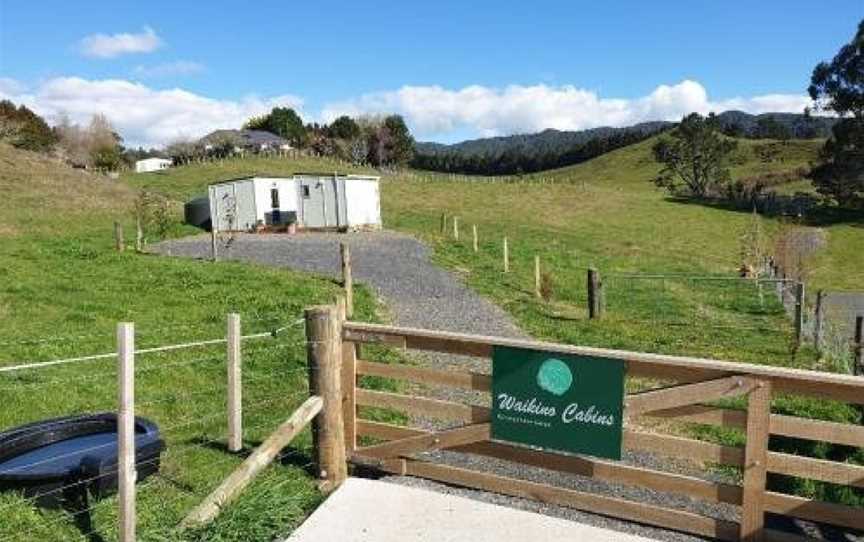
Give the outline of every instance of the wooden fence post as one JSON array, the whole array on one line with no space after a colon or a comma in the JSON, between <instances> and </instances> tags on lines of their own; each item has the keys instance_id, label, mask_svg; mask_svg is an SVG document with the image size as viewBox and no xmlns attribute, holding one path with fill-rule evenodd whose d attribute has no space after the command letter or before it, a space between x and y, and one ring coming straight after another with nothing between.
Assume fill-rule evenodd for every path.
<instances>
[{"instance_id":1,"label":"wooden fence post","mask_svg":"<svg viewBox=\"0 0 864 542\"><path fill-rule=\"evenodd\" d=\"M136 243L135 245L136 251L140 253L143 252L143 230L140 212L136 212Z\"/></svg>"},{"instance_id":2,"label":"wooden fence post","mask_svg":"<svg viewBox=\"0 0 864 542\"><path fill-rule=\"evenodd\" d=\"M123 252L125 247L124 244L123 231L122 226L119 221L114 221L114 230L115 249L119 252Z\"/></svg>"},{"instance_id":3,"label":"wooden fence post","mask_svg":"<svg viewBox=\"0 0 864 542\"><path fill-rule=\"evenodd\" d=\"M440 219L440 232L443 236L446 232L447 217L446 213L442 213Z\"/></svg>"},{"instance_id":4,"label":"wooden fence post","mask_svg":"<svg viewBox=\"0 0 864 542\"><path fill-rule=\"evenodd\" d=\"M454 240L458 241L459 239L459 229L458 220L459 220L458 216L454 216L452 220L453 222L453 232Z\"/></svg>"},{"instance_id":5,"label":"wooden fence post","mask_svg":"<svg viewBox=\"0 0 864 542\"><path fill-rule=\"evenodd\" d=\"M346 317L350 319L353 315L353 310L354 306L353 299L353 280L351 263L350 246L343 241L340 245L341 266L342 276L342 283L345 293L345 309Z\"/></svg>"},{"instance_id":6,"label":"wooden fence post","mask_svg":"<svg viewBox=\"0 0 864 542\"><path fill-rule=\"evenodd\" d=\"M136 480L135 457L134 360L135 343L134 336L134 323L118 323L116 337L118 357L118 413L117 417L118 443L118 491L119 513L119 541L124 542L136 542L136 499L135 488Z\"/></svg>"},{"instance_id":7,"label":"wooden fence post","mask_svg":"<svg viewBox=\"0 0 864 542\"><path fill-rule=\"evenodd\" d=\"M855 321L854 344L854 364L855 362L854 373L857 376L864 376L864 316L858 315Z\"/></svg>"},{"instance_id":8,"label":"wooden fence post","mask_svg":"<svg viewBox=\"0 0 864 542\"><path fill-rule=\"evenodd\" d=\"M345 447L344 425L341 386L342 343L339 310L334 306L320 306L307 309L305 315L310 394L320 396L323 401L323 409L313 422L313 441L315 460L319 475L323 482L322 489L328 492L337 488L347 476L347 461Z\"/></svg>"},{"instance_id":9,"label":"wooden fence post","mask_svg":"<svg viewBox=\"0 0 864 542\"><path fill-rule=\"evenodd\" d=\"M509 253L508 240L506 236L503 239L503 272L505 273L509 272Z\"/></svg>"},{"instance_id":10,"label":"wooden fence post","mask_svg":"<svg viewBox=\"0 0 864 542\"><path fill-rule=\"evenodd\" d=\"M217 244L217 232L215 228L211 228L211 260L214 262L218 261Z\"/></svg>"},{"instance_id":11,"label":"wooden fence post","mask_svg":"<svg viewBox=\"0 0 864 542\"><path fill-rule=\"evenodd\" d=\"M602 295L602 288L600 275L598 270L594 268L589 268L587 272L587 281L588 309L589 319L599 319L602 315L603 310Z\"/></svg>"},{"instance_id":12,"label":"wooden fence post","mask_svg":"<svg viewBox=\"0 0 864 542\"><path fill-rule=\"evenodd\" d=\"M814 313L814 346L821 355L824 336L824 323L825 325L824 305L826 294L823 289L817 292L816 303Z\"/></svg>"},{"instance_id":13,"label":"wooden fence post","mask_svg":"<svg viewBox=\"0 0 864 542\"><path fill-rule=\"evenodd\" d=\"M797 345L800 346L803 339L804 318L805 300L805 286L803 282L800 281L796 283L795 296L795 332Z\"/></svg>"},{"instance_id":14,"label":"wooden fence post","mask_svg":"<svg viewBox=\"0 0 864 542\"><path fill-rule=\"evenodd\" d=\"M476 254L477 253L479 249L478 244L478 232L476 224L472 225L473 243L473 250Z\"/></svg>"},{"instance_id":15,"label":"wooden fence post","mask_svg":"<svg viewBox=\"0 0 864 542\"><path fill-rule=\"evenodd\" d=\"M764 538L764 502L767 473L767 458L769 434L771 391L771 381L760 381L755 389L749 394L748 401L745 455L742 508L740 535L741 542L762 542Z\"/></svg>"},{"instance_id":16,"label":"wooden fence post","mask_svg":"<svg viewBox=\"0 0 864 542\"><path fill-rule=\"evenodd\" d=\"M239 314L232 313L227 316L227 381L228 433L228 450L232 452L238 452L242 450L243 444L242 415L242 370L241 337L241 322Z\"/></svg>"},{"instance_id":17,"label":"wooden fence post","mask_svg":"<svg viewBox=\"0 0 864 542\"><path fill-rule=\"evenodd\" d=\"M357 449L357 433L356 429L357 411L356 393L357 381L357 375L358 343L342 341L342 361L341 386L345 444L346 453L348 457ZM344 300L340 299L338 306L340 312L339 316L340 322L344 322L346 318L344 311Z\"/></svg>"},{"instance_id":18,"label":"wooden fence post","mask_svg":"<svg viewBox=\"0 0 864 542\"><path fill-rule=\"evenodd\" d=\"M535 255L534 276L534 283L535 297L540 298L542 297L541 290L541 272L540 259L539 255Z\"/></svg>"}]
</instances>

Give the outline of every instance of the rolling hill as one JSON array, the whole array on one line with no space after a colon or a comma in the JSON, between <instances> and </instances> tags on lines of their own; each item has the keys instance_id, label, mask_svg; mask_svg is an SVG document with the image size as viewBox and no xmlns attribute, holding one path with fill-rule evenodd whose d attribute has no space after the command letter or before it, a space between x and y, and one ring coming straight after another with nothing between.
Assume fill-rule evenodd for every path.
<instances>
[{"instance_id":1,"label":"rolling hill","mask_svg":"<svg viewBox=\"0 0 864 542\"><path fill-rule=\"evenodd\" d=\"M533 172L580 163L608 152L640 141L674 126L674 122L654 121L621 128L604 127L575 131L546 130L538 133L476 139L448 145L433 143L417 143L417 155L411 164L418 168L435 171L477 174L507 174ZM813 139L827 137L836 119L828 117L814 117L801 114L783 113L771 113L753 115L739 111L728 111L718 115L718 123L728 135L753 139L764 138Z\"/></svg>"}]
</instances>

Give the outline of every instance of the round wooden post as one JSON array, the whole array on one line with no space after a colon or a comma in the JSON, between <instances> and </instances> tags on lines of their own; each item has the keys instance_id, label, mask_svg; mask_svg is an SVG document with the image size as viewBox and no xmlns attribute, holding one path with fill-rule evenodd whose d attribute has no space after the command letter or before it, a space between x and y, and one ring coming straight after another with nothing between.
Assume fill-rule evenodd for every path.
<instances>
[{"instance_id":1,"label":"round wooden post","mask_svg":"<svg viewBox=\"0 0 864 542\"><path fill-rule=\"evenodd\" d=\"M472 225L473 243L473 250L476 254L479 250L478 239L478 232L476 224Z\"/></svg>"},{"instance_id":2,"label":"round wooden post","mask_svg":"<svg viewBox=\"0 0 864 542\"><path fill-rule=\"evenodd\" d=\"M143 230L141 216L140 212L136 214L136 252L143 252Z\"/></svg>"},{"instance_id":3,"label":"round wooden post","mask_svg":"<svg viewBox=\"0 0 864 542\"><path fill-rule=\"evenodd\" d=\"M440 232L442 236L446 233L446 229L447 217L445 213L442 213L440 219Z\"/></svg>"},{"instance_id":4,"label":"round wooden post","mask_svg":"<svg viewBox=\"0 0 864 542\"><path fill-rule=\"evenodd\" d=\"M118 467L119 537L120 542L136 542L136 498L135 489L136 479L135 456L134 359L135 344L134 337L134 323L118 323L116 334L118 361L118 413L117 417L118 441Z\"/></svg>"},{"instance_id":5,"label":"round wooden post","mask_svg":"<svg viewBox=\"0 0 864 542\"><path fill-rule=\"evenodd\" d=\"M804 283L800 281L796 283L795 298L795 327L796 341L799 347L803 340L804 319L805 301L805 287Z\"/></svg>"},{"instance_id":6,"label":"round wooden post","mask_svg":"<svg viewBox=\"0 0 864 542\"><path fill-rule=\"evenodd\" d=\"M824 328L825 320L824 313L826 293L822 289L817 292L815 311L814 312L814 345L817 351L821 354L824 336Z\"/></svg>"},{"instance_id":7,"label":"round wooden post","mask_svg":"<svg viewBox=\"0 0 864 542\"><path fill-rule=\"evenodd\" d=\"M541 272L540 259L539 255L535 255L534 276L534 283L535 295L538 299L542 297L541 292Z\"/></svg>"},{"instance_id":8,"label":"round wooden post","mask_svg":"<svg viewBox=\"0 0 864 542\"><path fill-rule=\"evenodd\" d=\"M227 392L228 414L228 450L232 452L239 452L242 448L242 382L241 369L242 365L241 350L241 323L239 314L231 313L227 319Z\"/></svg>"},{"instance_id":9,"label":"round wooden post","mask_svg":"<svg viewBox=\"0 0 864 542\"><path fill-rule=\"evenodd\" d=\"M601 287L600 276L598 270L594 268L589 268L587 274L588 311L589 319L596 319L600 317L602 313L601 295Z\"/></svg>"},{"instance_id":10,"label":"round wooden post","mask_svg":"<svg viewBox=\"0 0 864 542\"><path fill-rule=\"evenodd\" d=\"M454 216L452 222L453 220L453 232L454 240L458 241L459 239L459 226L458 222L459 220L458 216Z\"/></svg>"},{"instance_id":11,"label":"round wooden post","mask_svg":"<svg viewBox=\"0 0 864 542\"><path fill-rule=\"evenodd\" d=\"M855 322L855 333L854 338L855 344L854 357L855 361L854 374L857 376L864 376L864 316L858 315Z\"/></svg>"},{"instance_id":12,"label":"round wooden post","mask_svg":"<svg viewBox=\"0 0 864 542\"><path fill-rule=\"evenodd\" d=\"M508 241L507 237L503 237L503 269L504 273L509 272L509 252Z\"/></svg>"},{"instance_id":13,"label":"round wooden post","mask_svg":"<svg viewBox=\"0 0 864 542\"><path fill-rule=\"evenodd\" d=\"M325 483L324 489L328 491L335 489L347 476L347 462L345 445L343 411L341 389L342 367L342 349L341 326L339 310L336 306L322 306L306 309L305 316L310 394L320 396L323 401L323 409L313 422L313 442L316 466L320 477Z\"/></svg>"},{"instance_id":14,"label":"round wooden post","mask_svg":"<svg viewBox=\"0 0 864 542\"><path fill-rule=\"evenodd\" d=\"M123 232L122 226L120 222L114 221L114 229L115 249L119 252L123 252L125 247L124 245Z\"/></svg>"}]
</instances>

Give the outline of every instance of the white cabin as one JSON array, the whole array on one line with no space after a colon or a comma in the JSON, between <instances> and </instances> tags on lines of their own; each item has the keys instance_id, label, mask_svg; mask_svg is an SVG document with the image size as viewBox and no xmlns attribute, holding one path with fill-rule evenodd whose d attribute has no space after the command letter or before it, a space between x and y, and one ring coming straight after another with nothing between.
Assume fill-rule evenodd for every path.
<instances>
[{"instance_id":1,"label":"white cabin","mask_svg":"<svg viewBox=\"0 0 864 542\"><path fill-rule=\"evenodd\" d=\"M170 168L173 162L169 159L159 158L148 158L146 159L138 160L135 164L135 169L136 173L153 172Z\"/></svg>"},{"instance_id":2,"label":"white cabin","mask_svg":"<svg viewBox=\"0 0 864 542\"><path fill-rule=\"evenodd\" d=\"M319 229L377 229L381 227L379 177L355 175L297 173L291 177L251 177L216 183L209 186L210 214L213 224L217 231L252 231L258 226L279 226L293 223L302 228Z\"/></svg>"}]
</instances>

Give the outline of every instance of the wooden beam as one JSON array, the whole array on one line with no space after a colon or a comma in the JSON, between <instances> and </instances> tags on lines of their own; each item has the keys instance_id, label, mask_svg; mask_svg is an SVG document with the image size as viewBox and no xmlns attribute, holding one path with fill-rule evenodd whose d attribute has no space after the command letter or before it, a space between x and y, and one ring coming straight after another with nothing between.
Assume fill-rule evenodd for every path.
<instances>
[{"instance_id":1,"label":"wooden beam","mask_svg":"<svg viewBox=\"0 0 864 542\"><path fill-rule=\"evenodd\" d=\"M857 404L864 404L864 379L849 375L743 363L728 361L633 352L590 347L575 346L524 340L415 329L354 322L349 322L345 324L344 339L360 342L376 342L412 348L480 357L491 357L494 346L504 346L568 354L624 360L628 365L628 374L636 376L667 373L701 380L737 375L743 375L772 382L774 391L826 398Z\"/></svg>"},{"instance_id":2,"label":"wooden beam","mask_svg":"<svg viewBox=\"0 0 864 542\"><path fill-rule=\"evenodd\" d=\"M324 403L321 397L311 396L253 452L244 462L192 511L186 516L181 525L185 526L202 525L211 522L226 505L239 495L260 472L275 459L280 452L297 436L322 409Z\"/></svg>"},{"instance_id":3,"label":"wooden beam","mask_svg":"<svg viewBox=\"0 0 864 542\"><path fill-rule=\"evenodd\" d=\"M771 492L766 492L765 497L765 511L782 515L864 531L864 512L860 507L856 507L810 500L800 497Z\"/></svg>"},{"instance_id":4,"label":"wooden beam","mask_svg":"<svg viewBox=\"0 0 864 542\"><path fill-rule=\"evenodd\" d=\"M409 455L423 452L450 448L473 443L491 438L491 427L489 423L482 423L443 431L416 436L358 449L356 453L361 456L373 458L384 458Z\"/></svg>"},{"instance_id":5,"label":"wooden beam","mask_svg":"<svg viewBox=\"0 0 864 542\"><path fill-rule=\"evenodd\" d=\"M764 499L767 477L766 469L770 419L771 387L770 382L757 382L755 390L749 395L748 402L745 457L740 538L742 542L763 542L765 515Z\"/></svg>"},{"instance_id":6,"label":"wooden beam","mask_svg":"<svg viewBox=\"0 0 864 542\"><path fill-rule=\"evenodd\" d=\"M742 429L746 428L746 411L743 411L731 409L697 404L649 412L645 414L646 417L665 419L681 422L723 426Z\"/></svg>"},{"instance_id":7,"label":"wooden beam","mask_svg":"<svg viewBox=\"0 0 864 542\"><path fill-rule=\"evenodd\" d=\"M726 541L737 541L738 524L731 522L710 518L689 512L659 507L617 498L603 496L485 473L414 460L405 460L405 474L440 481L446 483L563 506L644 524L663 527Z\"/></svg>"},{"instance_id":8,"label":"wooden beam","mask_svg":"<svg viewBox=\"0 0 864 542\"><path fill-rule=\"evenodd\" d=\"M397 394L363 389L358 389L356 395L357 405L399 410L410 414L421 415L439 419L478 423L488 422L490 418L490 410L487 408L446 401Z\"/></svg>"},{"instance_id":9,"label":"wooden beam","mask_svg":"<svg viewBox=\"0 0 864 542\"><path fill-rule=\"evenodd\" d=\"M628 416L637 416L649 412L691 405L703 401L710 401L728 397L735 397L749 393L756 384L752 380L741 377L728 377L709 381L649 391L627 396L625 400L625 411Z\"/></svg>"},{"instance_id":10,"label":"wooden beam","mask_svg":"<svg viewBox=\"0 0 864 542\"><path fill-rule=\"evenodd\" d=\"M775 473L822 481L854 487L864 488L864 466L806 457L770 451L767 455L767 463L768 471Z\"/></svg>"},{"instance_id":11,"label":"wooden beam","mask_svg":"<svg viewBox=\"0 0 864 542\"><path fill-rule=\"evenodd\" d=\"M744 466L744 449L736 447L721 445L684 438L651 433L640 432L631 430L625 430L623 436L623 444L626 449L637 451L648 451L672 457L678 457L695 461L710 463L716 463L734 466Z\"/></svg>"},{"instance_id":12,"label":"wooden beam","mask_svg":"<svg viewBox=\"0 0 864 542\"><path fill-rule=\"evenodd\" d=\"M432 384L489 392L491 388L491 375L473 372L445 370L399 364L388 364L362 360L357 360L357 367L358 374L404 380L417 383Z\"/></svg>"},{"instance_id":13,"label":"wooden beam","mask_svg":"<svg viewBox=\"0 0 864 542\"><path fill-rule=\"evenodd\" d=\"M810 440L826 442L864 448L864 426L816 420L780 415L771 415L771 433L774 434Z\"/></svg>"},{"instance_id":14,"label":"wooden beam","mask_svg":"<svg viewBox=\"0 0 864 542\"><path fill-rule=\"evenodd\" d=\"M770 418L770 430L771 434L864 448L864 427L857 425L809 419L783 415L772 414ZM746 411L703 405L688 405L688 406L649 412L643 415L652 418L660 418L683 422L723 426L742 429L746 428Z\"/></svg>"}]
</instances>

